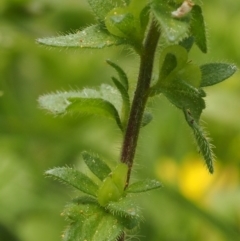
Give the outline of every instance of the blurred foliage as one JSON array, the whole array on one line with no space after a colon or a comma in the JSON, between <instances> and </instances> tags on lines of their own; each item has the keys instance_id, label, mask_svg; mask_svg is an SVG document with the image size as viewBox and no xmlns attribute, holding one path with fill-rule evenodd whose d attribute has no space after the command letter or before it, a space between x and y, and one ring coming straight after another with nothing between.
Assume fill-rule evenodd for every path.
<instances>
[{"instance_id":1,"label":"blurred foliage","mask_svg":"<svg viewBox=\"0 0 240 241\"><path fill-rule=\"evenodd\" d=\"M86 1L71 0L67 1L27 0L1 0L0 5L0 149L1 156L0 170L0 240L7 241L56 241L61 239L61 231L65 227L64 220L59 215L69 196L74 197L78 194L53 181L44 179L43 171L55 166L70 165L77 166L81 170L85 168L80 154L84 149L100 153L110 164L117 160L121 144L121 133L111 121L99 119L96 120L78 116L55 118L43 112L38 108L36 100L41 94L60 90L69 90L86 86L95 86L101 83L110 83L113 70L105 63L105 59L112 59L124 67L132 80L131 90L135 83L138 67L138 57L130 53L128 49L115 47L102 51L60 50L45 48L34 43L36 38L74 31L95 22ZM156 177L164 183L164 188L138 200L143 204L146 219L138 233L132 240L169 241L204 241L220 241L239 240L236 231L240 232L240 151L240 122L239 118L240 106L240 74L238 73L227 81L208 89L207 108L204 112L204 118L215 146L216 160L216 172L210 176L196 152L192 137L183 119L182 114L162 97L149 104L149 109L153 112L154 120L149 126L143 128L139 142L134 177ZM206 21L209 29L208 34L210 52L205 56L195 47L191 53L192 59L200 64L211 61L235 62L240 67L240 46L239 42L240 2L235 0L212 0L203 6Z\"/></svg>"}]
</instances>

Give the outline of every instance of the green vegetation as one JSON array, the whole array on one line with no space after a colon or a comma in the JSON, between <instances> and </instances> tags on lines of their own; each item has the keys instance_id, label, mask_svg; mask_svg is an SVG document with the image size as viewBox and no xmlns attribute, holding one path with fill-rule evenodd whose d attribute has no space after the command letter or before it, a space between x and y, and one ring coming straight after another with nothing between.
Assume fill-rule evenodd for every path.
<instances>
[{"instance_id":1,"label":"green vegetation","mask_svg":"<svg viewBox=\"0 0 240 241\"><path fill-rule=\"evenodd\" d=\"M2 154L1 197L1 240L59 240L61 231L65 225L57 215L66 202L68 202L62 214L69 224L63 235L63 240L194 240L237 240L239 236L238 222L240 215L237 208L239 201L239 123L237 114L239 95L238 74L215 88L207 87L219 83L236 73L236 66L225 62L239 63L238 54L234 50L236 33L225 37L214 31L210 32L211 52L203 56L208 50L203 13L209 24L223 27L224 15L231 14L233 21L233 33L239 5L231 1L219 8L219 23L212 18L211 12L216 10L217 2L207 3L202 12L202 4L197 1L182 14L177 10L182 1L154 1L150 4L146 1L117 1L113 5L108 1L88 0L89 5L97 17L95 21L85 4L76 2L57 4L41 1L3 2L0 6L2 13L0 48L3 58L1 65ZM43 180L42 173L46 170L47 175L80 190L70 196L76 196L69 203L69 191L55 181ZM33 39L42 36L50 36L57 32L69 32L71 28L71 33L57 37L40 38L37 42L49 46L75 49L62 51L36 46ZM203 113L213 140L217 162L200 120ZM207 173L192 142L194 137L208 169L212 176ZM55 115L45 115L42 110L37 109L37 97L41 108ZM225 38L233 43L220 48L218 43L224 43ZM218 61L226 57L234 61ZM162 182L164 188L144 194L147 191L162 188ZM188 130L187 125L192 131L192 136Z\"/></svg>"}]
</instances>

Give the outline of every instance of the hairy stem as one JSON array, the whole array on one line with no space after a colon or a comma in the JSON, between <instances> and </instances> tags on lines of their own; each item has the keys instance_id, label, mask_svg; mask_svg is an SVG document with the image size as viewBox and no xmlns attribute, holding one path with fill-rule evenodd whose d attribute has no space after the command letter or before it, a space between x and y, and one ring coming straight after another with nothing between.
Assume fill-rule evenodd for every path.
<instances>
[{"instance_id":1,"label":"hairy stem","mask_svg":"<svg viewBox=\"0 0 240 241\"><path fill-rule=\"evenodd\" d=\"M123 142L121 157L121 162L125 163L129 166L126 186L127 187L129 182L135 154L139 133L141 126L142 118L147 100L148 96L148 92L150 85L152 74L155 53L158 41L160 36L160 31L153 21L149 28L147 35L143 44L142 49L140 56L140 66L137 86L135 91L134 98L132 104L129 118Z\"/></svg>"}]
</instances>

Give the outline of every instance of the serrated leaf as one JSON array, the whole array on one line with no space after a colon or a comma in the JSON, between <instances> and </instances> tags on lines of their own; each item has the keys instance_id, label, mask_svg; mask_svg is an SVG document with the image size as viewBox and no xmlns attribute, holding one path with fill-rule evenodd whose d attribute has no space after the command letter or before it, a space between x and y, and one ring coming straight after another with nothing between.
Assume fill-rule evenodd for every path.
<instances>
[{"instance_id":1,"label":"serrated leaf","mask_svg":"<svg viewBox=\"0 0 240 241\"><path fill-rule=\"evenodd\" d=\"M66 108L67 112L91 115L96 115L103 116L109 118L114 119L121 130L122 130L122 125L117 111L114 106L114 105L107 101L99 98L69 98L68 100L72 103Z\"/></svg>"},{"instance_id":2,"label":"serrated leaf","mask_svg":"<svg viewBox=\"0 0 240 241\"><path fill-rule=\"evenodd\" d=\"M200 66L201 71L202 75L201 87L205 87L213 85L223 81L228 78L230 77L236 72L237 68L234 64L220 63L209 63L211 64L207 64Z\"/></svg>"},{"instance_id":3,"label":"serrated leaf","mask_svg":"<svg viewBox=\"0 0 240 241\"><path fill-rule=\"evenodd\" d=\"M40 44L56 47L64 47L85 48L95 48L100 49L105 47L109 47L113 45L117 45L126 44L123 39L117 37L112 35L100 25L95 25L88 27L81 31L79 31L75 33L62 36L43 38L37 39L37 42Z\"/></svg>"},{"instance_id":4,"label":"serrated leaf","mask_svg":"<svg viewBox=\"0 0 240 241\"><path fill-rule=\"evenodd\" d=\"M103 181L111 172L111 170L109 166L103 161L98 157L95 155L89 153L85 151L81 153L82 154L84 161L88 167L92 172L94 174L101 180Z\"/></svg>"},{"instance_id":5,"label":"serrated leaf","mask_svg":"<svg viewBox=\"0 0 240 241\"><path fill-rule=\"evenodd\" d=\"M173 104L177 107L183 110L184 109L189 109L192 114L192 115L196 122L198 122L203 109L205 108L205 103L203 99L203 95L202 91L189 85L186 83L180 80L176 80L162 87L161 91L169 100Z\"/></svg>"},{"instance_id":6,"label":"serrated leaf","mask_svg":"<svg viewBox=\"0 0 240 241\"><path fill-rule=\"evenodd\" d=\"M207 53L207 43L205 26L204 19L202 14L202 10L200 6L198 5L194 5L191 12L192 14L192 18L190 23L190 27L191 33L195 40L195 42L196 44L203 53Z\"/></svg>"},{"instance_id":7,"label":"serrated leaf","mask_svg":"<svg viewBox=\"0 0 240 241\"><path fill-rule=\"evenodd\" d=\"M123 231L123 225L119 222L117 218L107 212L96 203L90 200L89 202L80 198L75 200L64 209L63 215L67 217L71 222L67 229L63 235L63 241L71 241L75 240L82 241L86 240L89 241L115 241L120 236Z\"/></svg>"},{"instance_id":8,"label":"serrated leaf","mask_svg":"<svg viewBox=\"0 0 240 241\"><path fill-rule=\"evenodd\" d=\"M186 37L187 37L188 33L189 25L189 18L187 17L181 19L177 19L173 17L172 16L172 12L176 10L177 6L178 5L174 5L174 7L169 4L169 1L164 1L154 0L152 3L152 10L156 19L159 23L164 36L168 42L173 43L177 43Z\"/></svg>"},{"instance_id":9,"label":"serrated leaf","mask_svg":"<svg viewBox=\"0 0 240 241\"><path fill-rule=\"evenodd\" d=\"M194 136L196 140L199 150L203 157L206 163L208 169L211 174L214 172L213 161L214 163L214 155L212 150L212 146L209 141L204 132L200 126L194 119L190 111L188 110L184 110L185 118L189 126L192 128Z\"/></svg>"},{"instance_id":10,"label":"serrated leaf","mask_svg":"<svg viewBox=\"0 0 240 241\"><path fill-rule=\"evenodd\" d=\"M60 168L56 168L46 171L45 173L46 175L54 178L62 182L72 186L87 194L94 196L96 196L97 195L98 187L89 177L84 174L80 172L75 169L67 167L58 167Z\"/></svg>"},{"instance_id":11,"label":"serrated leaf","mask_svg":"<svg viewBox=\"0 0 240 241\"><path fill-rule=\"evenodd\" d=\"M128 227L130 229L134 227L143 219L141 211L135 200L131 195L127 195L127 196L122 198L116 202L110 202L106 207L107 210L114 215L117 216L124 218L123 220L127 221L129 223L125 223L124 226L127 225L127 229Z\"/></svg>"},{"instance_id":12,"label":"serrated leaf","mask_svg":"<svg viewBox=\"0 0 240 241\"><path fill-rule=\"evenodd\" d=\"M149 191L155 189L162 187L162 185L159 181L155 180L151 180L147 179L149 180L144 180L133 183L130 185L129 186L126 190L126 192L131 193L137 193Z\"/></svg>"},{"instance_id":13,"label":"serrated leaf","mask_svg":"<svg viewBox=\"0 0 240 241\"><path fill-rule=\"evenodd\" d=\"M72 222L78 221L78 220L82 218L82 215L84 215L84 211L89 211L88 208L89 206L93 207L98 206L98 202L97 202L96 198L95 198L91 196L82 196L74 199L65 206L64 211L60 215L65 217L67 221ZM80 207L82 207L82 210L79 212Z\"/></svg>"},{"instance_id":14,"label":"serrated leaf","mask_svg":"<svg viewBox=\"0 0 240 241\"><path fill-rule=\"evenodd\" d=\"M121 83L128 92L129 85L128 80L128 79L126 74L120 66L110 60L106 60L107 63L117 71L119 78L119 79L121 82Z\"/></svg>"}]
</instances>

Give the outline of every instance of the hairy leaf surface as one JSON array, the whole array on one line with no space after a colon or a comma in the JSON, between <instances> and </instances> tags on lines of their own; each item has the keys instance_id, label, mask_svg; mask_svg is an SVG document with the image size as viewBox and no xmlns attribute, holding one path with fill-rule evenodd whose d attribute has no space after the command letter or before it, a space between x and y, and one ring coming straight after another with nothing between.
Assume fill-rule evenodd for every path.
<instances>
[{"instance_id":1,"label":"hairy leaf surface","mask_svg":"<svg viewBox=\"0 0 240 241\"><path fill-rule=\"evenodd\" d=\"M119 78L119 79L121 83L128 92L129 85L128 80L128 78L126 74L122 68L118 65L110 60L107 60L106 62L117 71Z\"/></svg>"},{"instance_id":2,"label":"hairy leaf surface","mask_svg":"<svg viewBox=\"0 0 240 241\"><path fill-rule=\"evenodd\" d=\"M122 198L117 202L110 202L106 207L107 210L114 215L117 216L121 217L123 222L123 225L129 229L131 229L135 227L143 219L141 211L139 207L136 202L136 201L137 200L130 195L126 195L128 196Z\"/></svg>"},{"instance_id":3,"label":"hairy leaf surface","mask_svg":"<svg viewBox=\"0 0 240 241\"><path fill-rule=\"evenodd\" d=\"M196 44L203 53L207 53L207 43L205 25L204 19L203 17L201 7L198 5L194 5L192 9L192 17L190 25L191 32L193 37L194 37L195 41Z\"/></svg>"},{"instance_id":4,"label":"hairy leaf surface","mask_svg":"<svg viewBox=\"0 0 240 241\"><path fill-rule=\"evenodd\" d=\"M101 207L93 200L87 200L84 198L80 198L67 205L63 213L63 214L71 223L67 228L63 235L63 241L71 241L75 240L84 241L84 240L91 241L115 241L120 236L123 231L123 225L119 222L117 218L105 211L105 209Z\"/></svg>"},{"instance_id":5,"label":"hairy leaf surface","mask_svg":"<svg viewBox=\"0 0 240 241\"><path fill-rule=\"evenodd\" d=\"M126 190L126 192L131 193L139 193L148 191L162 187L162 185L159 181L155 180L151 180L147 179L148 180L144 180L133 183L130 185L129 186Z\"/></svg>"},{"instance_id":6,"label":"hairy leaf surface","mask_svg":"<svg viewBox=\"0 0 240 241\"><path fill-rule=\"evenodd\" d=\"M94 196L96 196L98 190L98 186L87 176L84 174L80 172L75 169L67 167L57 167L59 168L54 168L49 170L45 172L46 175L54 178L62 182L72 186L87 194Z\"/></svg>"},{"instance_id":7,"label":"hairy leaf surface","mask_svg":"<svg viewBox=\"0 0 240 241\"><path fill-rule=\"evenodd\" d=\"M118 113L113 104L100 98L69 98L68 100L71 102L66 109L67 112L81 114L92 115L96 115L106 117L115 120L120 129L122 129L122 126L120 118Z\"/></svg>"},{"instance_id":8,"label":"hairy leaf surface","mask_svg":"<svg viewBox=\"0 0 240 241\"><path fill-rule=\"evenodd\" d=\"M201 69L202 77L201 87L205 87L213 85L223 81L228 78L230 77L236 72L237 68L234 64L220 63L210 63L208 64L203 65L199 68Z\"/></svg>"},{"instance_id":9,"label":"hairy leaf surface","mask_svg":"<svg viewBox=\"0 0 240 241\"><path fill-rule=\"evenodd\" d=\"M200 125L196 122L192 116L190 111L188 110L184 110L185 118L189 126L192 128L195 139L197 144L199 148L199 150L203 157L206 163L208 169L210 173L213 173L214 171L213 163L214 161L214 155L212 150L212 146L203 130Z\"/></svg>"},{"instance_id":10,"label":"hairy leaf surface","mask_svg":"<svg viewBox=\"0 0 240 241\"><path fill-rule=\"evenodd\" d=\"M104 20L105 17L109 11L116 7L114 3L114 1L110 0L88 0L88 2L92 9L94 13L95 13L99 20Z\"/></svg>"},{"instance_id":11,"label":"hairy leaf surface","mask_svg":"<svg viewBox=\"0 0 240 241\"><path fill-rule=\"evenodd\" d=\"M107 164L98 157L95 155L89 153L85 151L82 154L84 161L88 167L99 179L103 181L111 172L111 170Z\"/></svg>"},{"instance_id":12,"label":"hairy leaf surface","mask_svg":"<svg viewBox=\"0 0 240 241\"><path fill-rule=\"evenodd\" d=\"M93 25L75 33L65 35L61 36L42 38L36 40L40 44L46 45L54 47L65 47L86 48L95 48L100 49L105 47L109 47L113 45L117 45L126 44L123 39L117 37L112 35L100 25Z\"/></svg>"},{"instance_id":13,"label":"hairy leaf surface","mask_svg":"<svg viewBox=\"0 0 240 241\"><path fill-rule=\"evenodd\" d=\"M176 43L188 36L189 26L189 17L186 17L181 19L177 19L172 16L172 12L176 10L177 6L178 5L170 6L169 1L165 1L153 0L152 5L152 10L156 19L159 23L164 36L169 43Z\"/></svg>"},{"instance_id":14,"label":"hairy leaf surface","mask_svg":"<svg viewBox=\"0 0 240 241\"><path fill-rule=\"evenodd\" d=\"M122 99L120 94L118 90L109 85L105 84L102 84L99 89L84 88L83 90L75 91L59 91L55 93L52 93L44 95L40 97L39 97L38 101L41 108L45 109L54 114L65 114L67 107L72 103L68 100L71 98L81 98L102 99L109 102L113 104L116 109L120 112L121 112L122 104Z\"/></svg>"}]
</instances>

